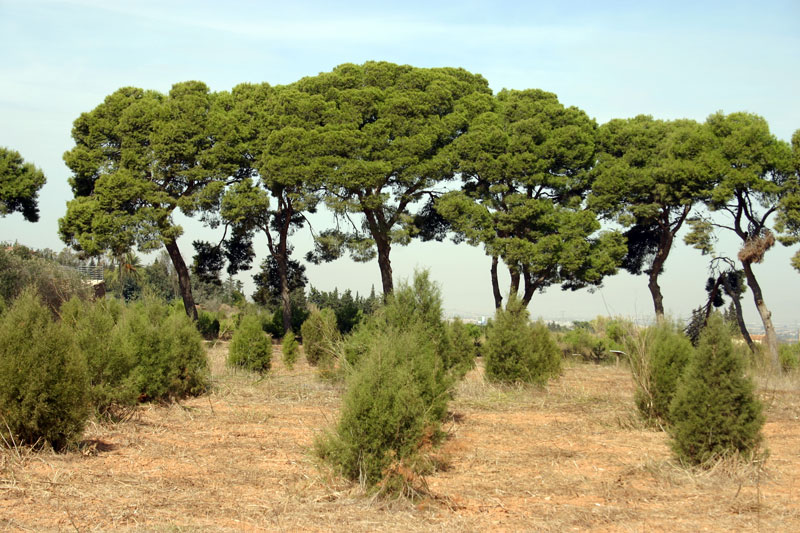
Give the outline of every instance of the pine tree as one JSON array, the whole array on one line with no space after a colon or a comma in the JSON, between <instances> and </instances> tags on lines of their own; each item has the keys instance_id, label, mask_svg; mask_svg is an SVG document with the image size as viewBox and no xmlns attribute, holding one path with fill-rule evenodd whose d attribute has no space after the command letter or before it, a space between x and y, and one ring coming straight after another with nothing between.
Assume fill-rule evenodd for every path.
<instances>
[{"instance_id":1,"label":"pine tree","mask_svg":"<svg viewBox=\"0 0 800 533\"><path fill-rule=\"evenodd\" d=\"M764 421L761 405L755 395L753 382L744 375L743 361L734 351L728 330L719 314L714 313L709 320L701 335L695 357L690 362L679 383L670 411L673 450L681 461L698 465L714 458L738 452L748 455L756 448L761 439L760 430Z\"/></svg>"}]
</instances>

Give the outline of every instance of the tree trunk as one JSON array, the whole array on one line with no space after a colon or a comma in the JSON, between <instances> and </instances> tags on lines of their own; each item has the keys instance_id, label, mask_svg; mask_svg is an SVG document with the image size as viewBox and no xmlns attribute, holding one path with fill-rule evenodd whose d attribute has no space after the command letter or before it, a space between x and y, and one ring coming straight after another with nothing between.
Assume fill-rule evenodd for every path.
<instances>
[{"instance_id":1,"label":"tree trunk","mask_svg":"<svg viewBox=\"0 0 800 533\"><path fill-rule=\"evenodd\" d=\"M496 310L502 308L502 297L501 292L499 287L498 274L498 257L493 255L492 260L492 265L490 270L491 276L492 287Z\"/></svg>"},{"instance_id":2,"label":"tree trunk","mask_svg":"<svg viewBox=\"0 0 800 533\"><path fill-rule=\"evenodd\" d=\"M514 296L515 297L518 295L520 282L520 273L518 269L513 267L509 266L509 273L511 278L509 295L510 297Z\"/></svg>"},{"instance_id":3,"label":"tree trunk","mask_svg":"<svg viewBox=\"0 0 800 533\"><path fill-rule=\"evenodd\" d=\"M658 283L658 278L663 271L664 265L669 255L673 239L673 235L669 228L662 228L661 236L658 249L650 270L648 286L653 300L655 313L657 321L661 322L664 318L663 296Z\"/></svg>"},{"instance_id":4,"label":"tree trunk","mask_svg":"<svg viewBox=\"0 0 800 533\"><path fill-rule=\"evenodd\" d=\"M743 267L748 285L753 293L754 300L765 330L767 347L771 366L773 371L780 372L781 366L778 351L778 344L777 335L771 320L771 314L764 301L762 292L752 269L752 264L748 261L742 261Z\"/></svg>"},{"instance_id":5,"label":"tree trunk","mask_svg":"<svg viewBox=\"0 0 800 533\"><path fill-rule=\"evenodd\" d=\"M179 290L183 301L186 314L194 321L198 320L198 315L192 293L189 271L182 257L176 241L172 240L164 243L178 277L179 286Z\"/></svg>"},{"instance_id":6,"label":"tree trunk","mask_svg":"<svg viewBox=\"0 0 800 533\"><path fill-rule=\"evenodd\" d=\"M727 275L724 275L723 280L723 285L726 293L731 297L735 310L738 327L744 339L752 353L755 353L755 346L746 327L743 317L739 291L733 289Z\"/></svg>"},{"instance_id":7,"label":"tree trunk","mask_svg":"<svg viewBox=\"0 0 800 533\"><path fill-rule=\"evenodd\" d=\"M526 267L523 272L524 286L524 292L522 302L523 306L527 308L537 288L537 284L535 284L531 278L530 273Z\"/></svg>"},{"instance_id":8,"label":"tree trunk","mask_svg":"<svg viewBox=\"0 0 800 533\"><path fill-rule=\"evenodd\" d=\"M384 301L393 291L392 269L390 259L391 244L387 241L389 239L377 238L375 240L378 253L378 259L384 296Z\"/></svg>"}]
</instances>

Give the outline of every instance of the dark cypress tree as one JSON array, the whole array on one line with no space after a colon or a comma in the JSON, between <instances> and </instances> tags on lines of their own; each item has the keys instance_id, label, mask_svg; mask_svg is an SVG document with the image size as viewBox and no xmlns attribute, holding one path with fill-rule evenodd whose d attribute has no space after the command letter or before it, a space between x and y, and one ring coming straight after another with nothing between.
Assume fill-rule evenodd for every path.
<instances>
[{"instance_id":1,"label":"dark cypress tree","mask_svg":"<svg viewBox=\"0 0 800 533\"><path fill-rule=\"evenodd\" d=\"M756 448L761 439L760 431L764 421L761 405L755 395L753 382L744 375L743 361L733 350L729 332L719 314L715 313L710 318L701 335L695 357L690 362L679 383L670 411L672 442L672 447L679 460L694 464L700 464L715 458L738 452L748 455Z\"/></svg>"}]
</instances>

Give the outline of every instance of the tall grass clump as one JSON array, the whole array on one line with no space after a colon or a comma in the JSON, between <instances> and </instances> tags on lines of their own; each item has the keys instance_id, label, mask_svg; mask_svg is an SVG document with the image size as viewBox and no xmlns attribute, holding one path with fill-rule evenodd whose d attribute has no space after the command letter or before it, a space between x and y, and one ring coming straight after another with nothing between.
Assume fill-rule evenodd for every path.
<instances>
[{"instance_id":1,"label":"tall grass clump","mask_svg":"<svg viewBox=\"0 0 800 533\"><path fill-rule=\"evenodd\" d=\"M26 288L0 318L0 435L4 444L51 445L56 451L64 448L79 438L88 415L86 398L87 390L87 370L72 334L65 324L54 321L50 310L43 304L34 290Z\"/></svg>"},{"instance_id":2,"label":"tall grass clump","mask_svg":"<svg viewBox=\"0 0 800 533\"><path fill-rule=\"evenodd\" d=\"M239 324L235 330L229 347L228 362L230 366L241 367L254 372L263 373L268 372L271 366L272 343L271 338L262 328L262 320L260 316L252 314L243 315Z\"/></svg>"},{"instance_id":3,"label":"tall grass clump","mask_svg":"<svg viewBox=\"0 0 800 533\"><path fill-rule=\"evenodd\" d=\"M663 320L647 333L648 340L644 356L647 358L643 367L646 371L637 382L635 397L636 405L645 419L665 425L670 424L670 407L676 391L678 382L688 363L693 358L694 348L690 340L677 325Z\"/></svg>"},{"instance_id":4,"label":"tall grass clump","mask_svg":"<svg viewBox=\"0 0 800 533\"><path fill-rule=\"evenodd\" d=\"M484 347L486 377L491 381L510 383L521 382L543 384L550 378L559 374L561 367L561 354L547 327L541 323L531 324L527 310L518 299L511 297L508 302L506 310L498 309L494 320L487 333L486 343Z\"/></svg>"},{"instance_id":5,"label":"tall grass clump","mask_svg":"<svg viewBox=\"0 0 800 533\"><path fill-rule=\"evenodd\" d=\"M332 309L328 308L320 310L312 308L309 316L301 327L304 352L308 363L313 366L324 364L334 357L336 346L341 338L337 325L336 315Z\"/></svg>"},{"instance_id":6,"label":"tall grass clump","mask_svg":"<svg viewBox=\"0 0 800 533\"><path fill-rule=\"evenodd\" d=\"M762 426L764 422L761 405L755 395L753 382L745 376L743 362L733 349L729 331L719 314L714 313L710 318L700 337L697 349L680 380L670 410L672 448L679 460L692 464L702 464L714 459L733 454L751 455L760 443Z\"/></svg>"},{"instance_id":7,"label":"tall grass clump","mask_svg":"<svg viewBox=\"0 0 800 533\"><path fill-rule=\"evenodd\" d=\"M416 274L412 284L401 283L382 309L357 328L361 333L359 339L359 353L347 377L345 393L339 421L335 428L316 440L316 452L344 476L370 487L378 485L385 491L404 491L413 483L412 476L426 472L432 465L424 452L426 445L435 443L441 436L440 425L446 414L453 378L449 361L451 354L441 313L441 300L439 290L425 272Z\"/></svg>"}]
</instances>

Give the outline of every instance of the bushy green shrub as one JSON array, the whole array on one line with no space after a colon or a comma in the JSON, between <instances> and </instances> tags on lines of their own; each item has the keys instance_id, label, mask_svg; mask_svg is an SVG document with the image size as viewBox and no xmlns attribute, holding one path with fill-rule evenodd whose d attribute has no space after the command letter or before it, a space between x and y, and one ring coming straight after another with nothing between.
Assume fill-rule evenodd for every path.
<instances>
[{"instance_id":1,"label":"bushy green shrub","mask_svg":"<svg viewBox=\"0 0 800 533\"><path fill-rule=\"evenodd\" d=\"M356 328L354 334L358 339L339 422L335 430L318 439L316 445L317 453L330 462L344 475L353 480L360 479L371 486L390 474L388 468L397 463L418 472L425 462L419 455L425 439L434 441L438 438L440 422L445 417L453 379L449 339L441 316L441 301L438 289L430 281L426 273L417 273L412 285L400 283L385 306Z\"/></svg>"},{"instance_id":2,"label":"bushy green shrub","mask_svg":"<svg viewBox=\"0 0 800 533\"><path fill-rule=\"evenodd\" d=\"M728 329L719 314L715 313L710 318L700 336L697 350L679 381L678 387L670 409L672 448L679 460L694 464L702 464L709 460L734 453L749 454L754 451L761 439L760 431L764 421L761 405L754 393L754 384L744 374L743 360L734 353Z\"/></svg>"},{"instance_id":3,"label":"bushy green shrub","mask_svg":"<svg viewBox=\"0 0 800 533\"><path fill-rule=\"evenodd\" d=\"M146 299L130 305L120 320L120 342L132 352L137 364L133 374L141 400L165 400L200 394L206 390L208 385L208 364L202 338L193 323L182 310L170 313L169 308L157 300Z\"/></svg>"},{"instance_id":4,"label":"bushy green shrub","mask_svg":"<svg viewBox=\"0 0 800 533\"><path fill-rule=\"evenodd\" d=\"M449 323L447 331L451 353L449 358L449 362L456 378L461 379L470 370L475 367L475 360L477 353L477 349L474 338L470 333L469 329L460 319L456 318Z\"/></svg>"},{"instance_id":5,"label":"bushy green shrub","mask_svg":"<svg viewBox=\"0 0 800 533\"><path fill-rule=\"evenodd\" d=\"M800 343L795 343L791 344L781 344L779 347L779 355L781 364L784 371L791 371L797 369L800 364Z\"/></svg>"},{"instance_id":6,"label":"bushy green shrub","mask_svg":"<svg viewBox=\"0 0 800 533\"><path fill-rule=\"evenodd\" d=\"M90 404L98 414L112 418L116 418L137 404L139 393L134 374L137 363L134 351L125 340L117 324L124 311L124 307L119 300L109 299L93 303L73 298L61 307L61 319L73 332L78 346L87 363L89 383L88 398Z\"/></svg>"},{"instance_id":7,"label":"bushy green shrub","mask_svg":"<svg viewBox=\"0 0 800 533\"><path fill-rule=\"evenodd\" d=\"M308 318L301 327L303 346L306 358L309 364L315 366L334 357L336 346L340 340L340 336L337 325L337 320L333 310L327 308L322 310L312 309Z\"/></svg>"},{"instance_id":8,"label":"bushy green shrub","mask_svg":"<svg viewBox=\"0 0 800 533\"><path fill-rule=\"evenodd\" d=\"M37 445L49 444L55 449L62 449L80 436L88 415L86 398L87 392L87 376L86 365L75 343L73 335L65 324L54 321L50 311L41 302L33 290L24 290L0 318L0 435L6 443Z\"/></svg>"},{"instance_id":9,"label":"bushy green shrub","mask_svg":"<svg viewBox=\"0 0 800 533\"><path fill-rule=\"evenodd\" d=\"M196 323L196 327L204 339L209 340L215 340L219 337L220 331L220 322L218 318L209 312L200 310L198 314L198 319Z\"/></svg>"},{"instance_id":10,"label":"bushy green shrub","mask_svg":"<svg viewBox=\"0 0 800 533\"><path fill-rule=\"evenodd\" d=\"M271 364L272 345L270 336L263 331L261 316L248 314L241 317L240 323L234 332L229 348L228 364L232 366L238 366L255 372L264 373L269 371Z\"/></svg>"},{"instance_id":11,"label":"bushy green shrub","mask_svg":"<svg viewBox=\"0 0 800 533\"><path fill-rule=\"evenodd\" d=\"M339 422L334 432L326 433L316 441L316 452L330 463L343 475L352 480L361 480L370 487L381 481L387 468L394 462L414 462L426 436L437 436L440 419L446 411L448 396L436 382L438 360L435 344L418 329L412 328L403 332L396 330L376 337L357 369L349 376Z\"/></svg>"},{"instance_id":12,"label":"bushy green shrub","mask_svg":"<svg viewBox=\"0 0 800 533\"><path fill-rule=\"evenodd\" d=\"M510 298L506 310L498 309L494 320L487 333L487 339L484 347L486 363L485 368L486 376L489 380L510 383L514 382L545 383L549 378L559 374L561 366L561 355L547 327L541 323L531 324L527 310L517 298Z\"/></svg>"},{"instance_id":13,"label":"bushy green shrub","mask_svg":"<svg viewBox=\"0 0 800 533\"><path fill-rule=\"evenodd\" d=\"M297 360L299 349L299 345L293 332L289 331L284 336L282 343L282 349L283 361L287 369L292 369Z\"/></svg>"},{"instance_id":14,"label":"bushy green shrub","mask_svg":"<svg viewBox=\"0 0 800 533\"><path fill-rule=\"evenodd\" d=\"M670 407L680 378L688 363L693 357L694 348L690 340L677 326L666 321L653 327L646 350L647 359L643 378L639 383L635 395L635 400L638 408L645 418L666 424L670 424Z\"/></svg>"}]
</instances>

